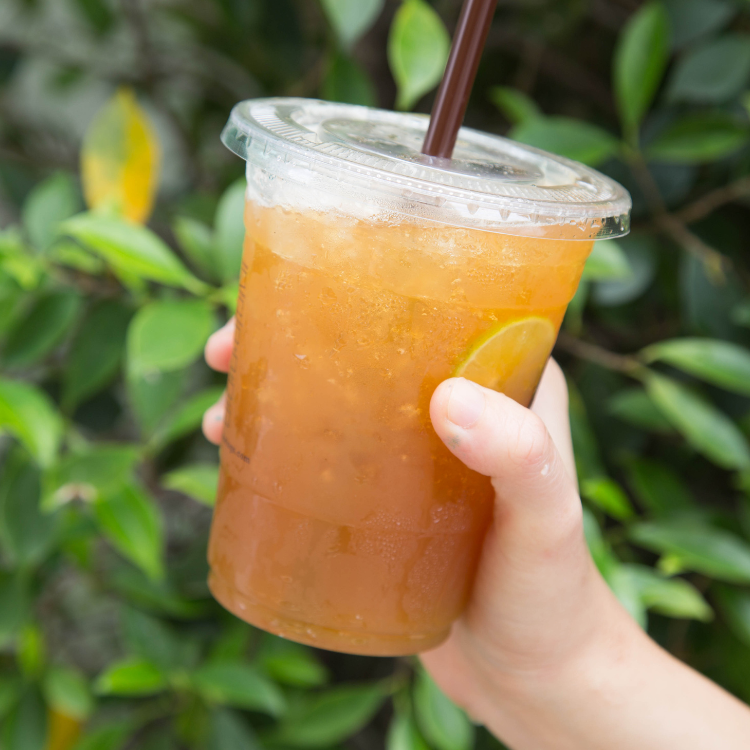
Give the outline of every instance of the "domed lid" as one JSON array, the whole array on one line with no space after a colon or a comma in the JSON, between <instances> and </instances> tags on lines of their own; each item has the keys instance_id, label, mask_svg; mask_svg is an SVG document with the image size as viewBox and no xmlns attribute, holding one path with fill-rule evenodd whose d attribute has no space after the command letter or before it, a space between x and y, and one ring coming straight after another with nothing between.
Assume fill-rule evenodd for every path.
<instances>
[{"instance_id":1,"label":"domed lid","mask_svg":"<svg viewBox=\"0 0 750 750\"><path fill-rule=\"evenodd\" d=\"M543 226L568 224L567 239L585 239L622 236L629 230L630 196L618 183L579 163L497 136L461 127L452 160L422 155L420 151L429 119L424 115L392 112L353 105L294 98L269 98L244 101L235 106L221 138L228 148L252 164L306 182L300 171L333 179L340 185L350 185L360 201L369 199L362 191L363 187L374 203L407 214L513 234L544 235Z\"/></svg>"}]
</instances>

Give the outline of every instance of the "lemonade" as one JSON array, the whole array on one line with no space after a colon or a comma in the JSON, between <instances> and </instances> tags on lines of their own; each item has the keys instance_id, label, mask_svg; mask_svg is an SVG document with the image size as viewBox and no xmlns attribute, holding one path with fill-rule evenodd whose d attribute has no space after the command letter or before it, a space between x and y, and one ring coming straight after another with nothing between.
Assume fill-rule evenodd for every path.
<instances>
[{"instance_id":1,"label":"lemonade","mask_svg":"<svg viewBox=\"0 0 750 750\"><path fill-rule=\"evenodd\" d=\"M503 233L471 219L478 210L453 223L435 221L434 214L449 211L445 204L419 206L410 187L404 203L403 179L398 177L399 202L360 201L356 176L348 175L352 189L343 193L331 174L313 187L289 160L276 162L273 169L248 168L247 231L241 277L234 354L229 381L220 484L209 549L211 591L221 603L242 619L279 635L324 648L366 654L390 655L416 653L439 644L465 605L492 509L490 480L467 469L437 438L429 421L429 401L438 383L453 375L465 376L529 404L594 239L567 223L535 220L531 237ZM360 126L346 122L347 132L356 134L358 155L364 140ZM323 108L360 112L363 108L313 103ZM382 134L366 143L381 148ZM340 136L341 119L329 127ZM268 160L269 144L264 142L262 158Z\"/></svg>"}]
</instances>

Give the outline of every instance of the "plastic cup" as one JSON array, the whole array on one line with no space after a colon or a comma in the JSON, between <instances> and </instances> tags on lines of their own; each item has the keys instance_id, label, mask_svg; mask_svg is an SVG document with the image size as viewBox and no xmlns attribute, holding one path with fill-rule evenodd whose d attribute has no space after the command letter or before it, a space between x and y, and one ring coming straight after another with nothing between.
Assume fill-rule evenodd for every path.
<instances>
[{"instance_id":1,"label":"plastic cup","mask_svg":"<svg viewBox=\"0 0 750 750\"><path fill-rule=\"evenodd\" d=\"M594 239L625 234L631 199L619 185L588 167L491 135L462 128L452 161L420 155L427 117L310 100L277 98L243 102L234 109L223 136L224 144L247 161L246 235L221 458L221 476L209 547L210 587L219 602L242 619L278 635L331 650L374 655L412 654L439 645L465 606L493 505L489 479L465 468L436 437L429 422L429 402L436 385L452 375L464 375L529 404Z\"/></svg>"}]
</instances>

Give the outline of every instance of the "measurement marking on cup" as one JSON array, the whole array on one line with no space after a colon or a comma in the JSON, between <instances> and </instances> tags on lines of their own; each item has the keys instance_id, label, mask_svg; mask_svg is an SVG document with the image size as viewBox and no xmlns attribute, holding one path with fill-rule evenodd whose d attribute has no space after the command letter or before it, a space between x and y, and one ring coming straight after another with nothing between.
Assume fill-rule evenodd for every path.
<instances>
[{"instance_id":1,"label":"measurement marking on cup","mask_svg":"<svg viewBox=\"0 0 750 750\"><path fill-rule=\"evenodd\" d=\"M250 457L245 454L241 452L234 446L231 443L226 437L222 437L222 442L227 448L232 455L236 456L246 464L250 464Z\"/></svg>"}]
</instances>

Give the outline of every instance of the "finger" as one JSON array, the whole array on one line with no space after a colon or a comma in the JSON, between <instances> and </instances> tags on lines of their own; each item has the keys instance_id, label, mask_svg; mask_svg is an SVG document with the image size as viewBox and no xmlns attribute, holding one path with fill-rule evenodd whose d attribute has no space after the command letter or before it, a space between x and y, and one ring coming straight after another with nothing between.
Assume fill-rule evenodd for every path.
<instances>
[{"instance_id":1,"label":"finger","mask_svg":"<svg viewBox=\"0 0 750 750\"><path fill-rule=\"evenodd\" d=\"M496 493L495 526L505 545L504 552L511 555L517 552L525 558L539 554L548 555L570 543L579 546L583 544L580 501L574 484L549 432L539 416L507 397L462 378L454 378L441 383L432 397L430 413L435 430L450 450L470 468L491 478Z\"/></svg>"},{"instance_id":2,"label":"finger","mask_svg":"<svg viewBox=\"0 0 750 750\"><path fill-rule=\"evenodd\" d=\"M233 316L224 326L209 337L205 349L205 360L212 369L222 372L228 372L230 364L232 351L234 343L235 325L235 319Z\"/></svg>"},{"instance_id":3,"label":"finger","mask_svg":"<svg viewBox=\"0 0 750 750\"><path fill-rule=\"evenodd\" d=\"M218 402L207 410L203 416L202 427L203 432L206 438L211 442L218 445L221 441L225 416L225 409L226 393L224 393Z\"/></svg>"},{"instance_id":4,"label":"finger","mask_svg":"<svg viewBox=\"0 0 750 750\"><path fill-rule=\"evenodd\" d=\"M568 407L568 390L564 374L555 360L550 359L543 373L538 390L531 406L531 410L541 418L548 430L570 477L577 486L577 477L571 435Z\"/></svg>"}]
</instances>

